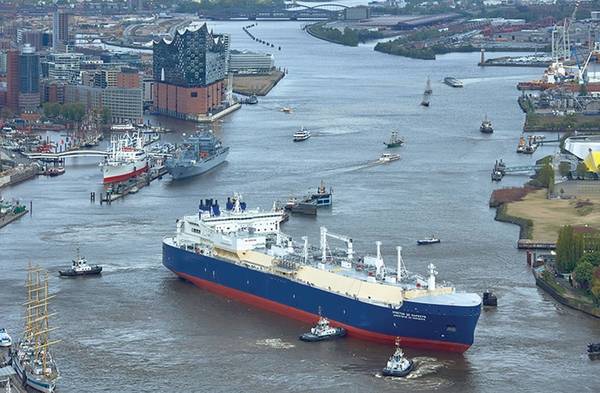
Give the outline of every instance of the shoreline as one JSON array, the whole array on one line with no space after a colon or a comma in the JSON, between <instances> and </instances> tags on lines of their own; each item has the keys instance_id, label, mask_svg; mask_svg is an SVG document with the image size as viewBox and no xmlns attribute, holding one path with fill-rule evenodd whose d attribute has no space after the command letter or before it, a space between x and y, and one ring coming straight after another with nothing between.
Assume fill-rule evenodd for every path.
<instances>
[{"instance_id":1,"label":"shoreline","mask_svg":"<svg viewBox=\"0 0 600 393\"><path fill-rule=\"evenodd\" d=\"M552 284L548 283L544 278L544 272L551 273L544 268L546 267L532 269L532 272L538 287L544 291L561 304L573 309L594 317L600 318L600 308L593 305L584 303L576 297L569 297L562 295L560 291L554 286L557 286L563 290L568 293L570 289L564 287L556 281Z\"/></svg>"}]
</instances>

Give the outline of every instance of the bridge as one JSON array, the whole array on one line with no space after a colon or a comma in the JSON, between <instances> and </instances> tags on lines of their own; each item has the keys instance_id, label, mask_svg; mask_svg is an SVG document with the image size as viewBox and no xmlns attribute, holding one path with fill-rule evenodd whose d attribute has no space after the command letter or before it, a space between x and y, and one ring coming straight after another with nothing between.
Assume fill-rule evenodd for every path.
<instances>
[{"instance_id":1,"label":"bridge","mask_svg":"<svg viewBox=\"0 0 600 393\"><path fill-rule=\"evenodd\" d=\"M31 159L48 160L58 160L66 158L83 157L105 157L109 155L109 153L105 151L89 150L72 150L56 153L24 153L27 157Z\"/></svg>"},{"instance_id":2,"label":"bridge","mask_svg":"<svg viewBox=\"0 0 600 393\"><path fill-rule=\"evenodd\" d=\"M271 19L278 20L321 20L338 19L345 9L350 8L344 5L328 3L326 4L317 4L313 6L309 5L291 3L284 8L274 8L268 9L263 8L255 10L242 10L234 12L227 10L216 10L206 11L203 16L219 20L267 20Z\"/></svg>"},{"instance_id":3,"label":"bridge","mask_svg":"<svg viewBox=\"0 0 600 393\"><path fill-rule=\"evenodd\" d=\"M544 166L542 165L529 165L525 166L517 166L505 167L502 171L505 173L528 173L533 172L542 168Z\"/></svg>"}]
</instances>

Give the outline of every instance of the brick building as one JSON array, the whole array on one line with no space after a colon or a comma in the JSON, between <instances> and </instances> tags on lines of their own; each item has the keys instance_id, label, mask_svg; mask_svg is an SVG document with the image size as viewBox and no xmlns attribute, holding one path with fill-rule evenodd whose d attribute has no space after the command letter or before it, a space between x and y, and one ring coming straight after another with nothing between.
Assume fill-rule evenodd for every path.
<instances>
[{"instance_id":1,"label":"brick building","mask_svg":"<svg viewBox=\"0 0 600 393\"><path fill-rule=\"evenodd\" d=\"M177 31L173 39L155 42L153 47L154 107L157 112L169 116L193 120L201 116L217 111L222 107L225 94L224 80L226 73L226 44L221 37L212 36L205 24L195 30L187 29L182 33Z\"/></svg>"}]
</instances>

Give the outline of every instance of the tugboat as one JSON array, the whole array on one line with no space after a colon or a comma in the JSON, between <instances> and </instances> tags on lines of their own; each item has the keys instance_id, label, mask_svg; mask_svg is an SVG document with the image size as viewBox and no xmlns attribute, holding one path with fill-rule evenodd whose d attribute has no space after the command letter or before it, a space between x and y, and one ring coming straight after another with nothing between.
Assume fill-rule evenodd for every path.
<instances>
[{"instance_id":1,"label":"tugboat","mask_svg":"<svg viewBox=\"0 0 600 393\"><path fill-rule=\"evenodd\" d=\"M309 130L308 130L301 126L300 130L296 131L293 135L293 141L295 142L299 142L304 141L310 138L311 134Z\"/></svg>"},{"instance_id":2,"label":"tugboat","mask_svg":"<svg viewBox=\"0 0 600 393\"><path fill-rule=\"evenodd\" d=\"M0 328L0 347L10 347L12 344L12 340L10 335L8 334L6 329L4 328Z\"/></svg>"},{"instance_id":3,"label":"tugboat","mask_svg":"<svg viewBox=\"0 0 600 393\"><path fill-rule=\"evenodd\" d=\"M483 306L490 307L497 307L497 299L496 295L492 292L488 290L486 290L483 294L483 301L482 299Z\"/></svg>"},{"instance_id":4,"label":"tugboat","mask_svg":"<svg viewBox=\"0 0 600 393\"><path fill-rule=\"evenodd\" d=\"M494 130L493 129L492 124L490 120L488 120L487 115L486 115L480 127L480 132L483 133L489 134L493 133Z\"/></svg>"},{"instance_id":5,"label":"tugboat","mask_svg":"<svg viewBox=\"0 0 600 393\"><path fill-rule=\"evenodd\" d=\"M298 338L302 341L309 342L313 342L322 341L334 338L340 337L344 337L347 333L345 329L341 327L330 327L328 319L321 316L320 317L316 325L308 332L303 334ZM321 314L319 310L319 315Z\"/></svg>"},{"instance_id":6,"label":"tugboat","mask_svg":"<svg viewBox=\"0 0 600 393\"><path fill-rule=\"evenodd\" d=\"M387 163L398 160L400 159L400 155L396 154L387 153L383 153L378 160L379 163Z\"/></svg>"},{"instance_id":7,"label":"tugboat","mask_svg":"<svg viewBox=\"0 0 600 393\"><path fill-rule=\"evenodd\" d=\"M102 270L102 266L95 265L91 266L87 264L87 260L83 257L79 257L79 249L77 249L77 258L72 261L72 265L71 269L59 271L60 276L72 276L95 275L100 274Z\"/></svg>"},{"instance_id":8,"label":"tugboat","mask_svg":"<svg viewBox=\"0 0 600 393\"><path fill-rule=\"evenodd\" d=\"M405 377L413 370L414 364L413 360L405 358L402 350L399 346L400 342L398 337L396 340L396 349L393 355L389 359L385 367L382 371L383 376L400 377Z\"/></svg>"},{"instance_id":9,"label":"tugboat","mask_svg":"<svg viewBox=\"0 0 600 393\"><path fill-rule=\"evenodd\" d=\"M600 357L600 343L592 343L588 344L587 352L590 359L595 359L599 357Z\"/></svg>"},{"instance_id":10,"label":"tugboat","mask_svg":"<svg viewBox=\"0 0 600 393\"><path fill-rule=\"evenodd\" d=\"M388 148L392 148L402 146L404 142L404 140L400 137L399 137L397 132L393 131L391 134L390 139L388 142L384 142L384 143Z\"/></svg>"},{"instance_id":11,"label":"tugboat","mask_svg":"<svg viewBox=\"0 0 600 393\"><path fill-rule=\"evenodd\" d=\"M427 245L439 243L441 242L441 240L433 235L432 236L428 238L422 239L417 240L417 244L420 245Z\"/></svg>"}]
</instances>

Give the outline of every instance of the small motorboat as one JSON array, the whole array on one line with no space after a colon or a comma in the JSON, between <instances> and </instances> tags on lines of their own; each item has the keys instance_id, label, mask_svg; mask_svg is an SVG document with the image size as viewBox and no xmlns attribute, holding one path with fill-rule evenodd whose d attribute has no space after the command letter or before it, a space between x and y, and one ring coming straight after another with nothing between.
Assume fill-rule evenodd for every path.
<instances>
[{"instance_id":1,"label":"small motorboat","mask_svg":"<svg viewBox=\"0 0 600 393\"><path fill-rule=\"evenodd\" d=\"M486 116L483 121L480 127L480 132L483 133L490 134L494 132L493 127L491 122Z\"/></svg>"},{"instance_id":2,"label":"small motorboat","mask_svg":"<svg viewBox=\"0 0 600 393\"><path fill-rule=\"evenodd\" d=\"M345 329L341 327L331 327L328 320L324 317L320 317L316 325L309 332L302 334L299 338L300 340L308 342L313 342L322 341L338 337L344 337L347 333Z\"/></svg>"},{"instance_id":3,"label":"small motorboat","mask_svg":"<svg viewBox=\"0 0 600 393\"><path fill-rule=\"evenodd\" d=\"M384 142L385 145L389 148L397 147L402 146L404 142L403 138L399 137L397 132L393 131L391 134L390 139L388 142Z\"/></svg>"},{"instance_id":4,"label":"small motorboat","mask_svg":"<svg viewBox=\"0 0 600 393\"><path fill-rule=\"evenodd\" d=\"M72 261L72 267L67 270L60 270L59 272L60 276L75 276L94 275L99 275L102 271L102 267L97 265L88 265L87 260L83 257L79 257L79 248L77 251L77 258Z\"/></svg>"},{"instance_id":5,"label":"small motorboat","mask_svg":"<svg viewBox=\"0 0 600 393\"><path fill-rule=\"evenodd\" d=\"M417 244L420 245L426 245L440 243L441 241L440 239L432 235L432 236L428 238L422 239L417 240Z\"/></svg>"},{"instance_id":6,"label":"small motorboat","mask_svg":"<svg viewBox=\"0 0 600 393\"><path fill-rule=\"evenodd\" d=\"M527 144L524 137L522 136L521 135L516 151L518 153L524 153L526 148Z\"/></svg>"},{"instance_id":7,"label":"small motorboat","mask_svg":"<svg viewBox=\"0 0 600 393\"><path fill-rule=\"evenodd\" d=\"M287 113L289 114L293 112L293 109L290 107L283 107L279 110L282 112Z\"/></svg>"},{"instance_id":8,"label":"small motorboat","mask_svg":"<svg viewBox=\"0 0 600 393\"><path fill-rule=\"evenodd\" d=\"M8 334L6 329L4 328L0 328L0 347L10 347L12 344L12 339L10 335Z\"/></svg>"},{"instance_id":9,"label":"small motorboat","mask_svg":"<svg viewBox=\"0 0 600 393\"><path fill-rule=\"evenodd\" d=\"M310 138L311 134L309 130L308 130L301 126L300 130L296 131L293 135L293 141L295 142L299 142L304 141Z\"/></svg>"},{"instance_id":10,"label":"small motorboat","mask_svg":"<svg viewBox=\"0 0 600 393\"><path fill-rule=\"evenodd\" d=\"M400 340L396 339L396 349L393 355L389 359L386 365L382 371L383 376L400 377L405 377L413 370L414 364L413 360L405 358L402 350L399 346L399 341Z\"/></svg>"},{"instance_id":11,"label":"small motorboat","mask_svg":"<svg viewBox=\"0 0 600 393\"><path fill-rule=\"evenodd\" d=\"M378 160L379 163L386 163L398 160L400 159L400 155L399 154L383 153Z\"/></svg>"},{"instance_id":12,"label":"small motorboat","mask_svg":"<svg viewBox=\"0 0 600 393\"><path fill-rule=\"evenodd\" d=\"M244 102L246 104L253 105L258 104L258 99L256 95L254 94L251 95L251 96L247 98Z\"/></svg>"},{"instance_id":13,"label":"small motorboat","mask_svg":"<svg viewBox=\"0 0 600 393\"><path fill-rule=\"evenodd\" d=\"M443 82L449 86L456 88L462 88L464 84L463 83L462 81L454 77L445 77Z\"/></svg>"},{"instance_id":14,"label":"small motorboat","mask_svg":"<svg viewBox=\"0 0 600 393\"><path fill-rule=\"evenodd\" d=\"M65 168L63 167L54 167L46 170L45 174L48 176L53 177L59 176L65 173Z\"/></svg>"},{"instance_id":15,"label":"small motorboat","mask_svg":"<svg viewBox=\"0 0 600 393\"><path fill-rule=\"evenodd\" d=\"M592 359L600 358L600 343L589 343L587 349L588 356Z\"/></svg>"},{"instance_id":16,"label":"small motorboat","mask_svg":"<svg viewBox=\"0 0 600 393\"><path fill-rule=\"evenodd\" d=\"M140 189L136 186L134 186L130 188L129 192L130 194L134 194L138 192L139 190Z\"/></svg>"}]
</instances>

